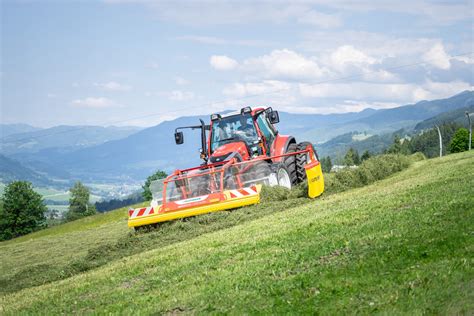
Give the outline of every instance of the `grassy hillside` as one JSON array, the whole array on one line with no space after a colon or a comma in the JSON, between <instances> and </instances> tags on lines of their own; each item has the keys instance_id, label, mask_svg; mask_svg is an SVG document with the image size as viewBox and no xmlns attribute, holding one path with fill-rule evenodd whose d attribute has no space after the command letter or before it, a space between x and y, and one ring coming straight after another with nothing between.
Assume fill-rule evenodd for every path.
<instances>
[{"instance_id":1,"label":"grassy hillside","mask_svg":"<svg viewBox=\"0 0 474 316\"><path fill-rule=\"evenodd\" d=\"M474 309L473 268L474 194L474 153L463 153L442 158L417 162L407 170L369 186L323 197L317 200L295 199L265 204L258 216L249 208L231 212L223 212L165 225L159 230L148 233L130 234L126 228L125 209L56 227L0 244L0 256L3 294L0 298L0 311L5 314L28 313L114 312L137 313L214 312L283 313L287 312L352 313L472 313ZM64 268L63 273L69 273L67 269L89 269L86 259L99 267L63 280L29 288L25 281L41 274L41 266ZM24 283L21 290L11 287L16 279ZM99 260L108 260L105 266Z\"/></svg>"}]
</instances>

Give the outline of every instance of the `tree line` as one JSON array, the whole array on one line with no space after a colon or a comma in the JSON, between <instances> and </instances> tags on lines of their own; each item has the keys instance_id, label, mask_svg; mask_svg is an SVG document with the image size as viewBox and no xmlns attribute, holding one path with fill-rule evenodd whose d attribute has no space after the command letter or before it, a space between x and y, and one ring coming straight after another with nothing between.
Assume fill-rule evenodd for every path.
<instances>
[{"instance_id":1,"label":"tree line","mask_svg":"<svg viewBox=\"0 0 474 316\"><path fill-rule=\"evenodd\" d=\"M6 240L21 236L41 229L48 226L47 221L55 216L55 212L48 211L41 195L33 190L32 183L25 181L14 181L7 185L0 200L0 240ZM80 182L76 182L70 190L69 208L64 217L64 221L72 221L87 216L95 214L96 212L95 206L89 202L90 194L89 189Z\"/></svg>"},{"instance_id":2,"label":"tree line","mask_svg":"<svg viewBox=\"0 0 474 316\"><path fill-rule=\"evenodd\" d=\"M379 154L403 154L407 155L419 152L423 153L428 158L439 157L439 136L436 127L430 129L421 131L420 133L403 137L397 132L392 135L393 141L389 147L379 153L366 150L360 155L357 149L350 147L345 154L342 160L343 166L357 166L372 156ZM469 149L469 131L465 128L455 123L445 123L439 125L442 138L443 155L465 151ZM320 161L322 166L323 172L329 172L333 169L334 165L330 156L324 156ZM474 139L472 139L471 148L474 148Z\"/></svg>"},{"instance_id":3,"label":"tree line","mask_svg":"<svg viewBox=\"0 0 474 316\"><path fill-rule=\"evenodd\" d=\"M148 177L143 187L143 193L133 195L129 198L122 200L115 199L110 201L90 203L90 189L79 181L69 190L70 194L68 210L62 217L58 210L48 210L44 200L40 194L34 191L32 183L27 181L14 181L6 186L3 194L0 199L0 241L14 238L54 225L75 220L92 215L97 213L97 206L99 206L101 211L106 211L152 199L152 193L150 189L150 185L152 181L166 177L166 172L159 170L152 175Z\"/></svg>"}]
</instances>

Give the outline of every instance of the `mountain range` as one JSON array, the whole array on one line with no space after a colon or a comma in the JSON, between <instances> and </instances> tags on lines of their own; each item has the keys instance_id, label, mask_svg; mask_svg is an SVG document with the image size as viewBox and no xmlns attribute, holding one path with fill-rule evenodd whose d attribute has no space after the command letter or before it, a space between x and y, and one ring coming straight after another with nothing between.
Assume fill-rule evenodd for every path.
<instances>
[{"instance_id":1,"label":"mountain range","mask_svg":"<svg viewBox=\"0 0 474 316\"><path fill-rule=\"evenodd\" d=\"M140 130L138 127L120 127L112 126L108 127L96 126L68 126L64 125L43 129L36 128L28 125L16 126L0 124L1 131L7 135L2 134L0 145L0 151L4 154L31 153L35 153L41 150L54 148L59 149L63 152L74 151L83 148L104 143L108 141L124 138ZM22 132L14 133L9 133L10 130L19 130Z\"/></svg>"},{"instance_id":2,"label":"mountain range","mask_svg":"<svg viewBox=\"0 0 474 316\"><path fill-rule=\"evenodd\" d=\"M185 131L185 140L183 145L177 146L174 142L173 132L176 127L197 124L199 119L209 121L208 115L182 117L140 130L136 128L72 127L59 126L51 129L33 130L3 136L0 149L3 155L40 174L47 174L54 178L80 179L86 181L109 181L116 182L141 181L157 169L161 169L169 172L174 169L194 166L200 163L199 156L199 131ZM474 104L474 91L465 91L446 99L425 101L390 109L367 109L360 112L336 114L299 114L280 112L280 122L277 127L282 134L294 135L298 141L309 140L319 147L329 149L324 153L332 155L329 144L334 144L343 139L345 143L349 138L353 140L355 134L362 139L375 135L381 135L401 129L413 130L421 122L456 110L460 113Z\"/></svg>"},{"instance_id":3,"label":"mountain range","mask_svg":"<svg viewBox=\"0 0 474 316\"><path fill-rule=\"evenodd\" d=\"M36 127L26 124L0 124L0 139L5 137L9 135L16 134L31 132L37 131L42 129L43 128Z\"/></svg>"}]
</instances>

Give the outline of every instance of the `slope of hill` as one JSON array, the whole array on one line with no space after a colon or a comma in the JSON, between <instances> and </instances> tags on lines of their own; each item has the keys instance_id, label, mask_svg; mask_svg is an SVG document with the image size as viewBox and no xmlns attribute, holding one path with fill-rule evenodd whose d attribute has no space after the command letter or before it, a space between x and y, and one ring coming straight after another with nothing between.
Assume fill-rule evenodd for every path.
<instances>
[{"instance_id":1,"label":"slope of hill","mask_svg":"<svg viewBox=\"0 0 474 316\"><path fill-rule=\"evenodd\" d=\"M445 99L429 101L422 101L412 105L408 105L391 109L381 110L366 118L359 119L358 121L369 124L372 128L382 128L385 126L392 126L396 129L409 126L413 126L418 122L437 115L441 113L450 111L472 105L474 105L474 91L465 91L449 98ZM404 126L405 122L411 124Z\"/></svg>"},{"instance_id":2,"label":"slope of hill","mask_svg":"<svg viewBox=\"0 0 474 316\"><path fill-rule=\"evenodd\" d=\"M334 163L343 163L341 162L337 162L337 158L342 159L347 152L351 147L357 150L361 154L367 150L373 154L381 152L393 143L393 133L388 133L380 135L374 135L361 139L355 138L360 134L357 132L351 132L336 137L327 142L316 146L316 148L320 157L329 156L332 158ZM403 129L397 132L403 135Z\"/></svg>"},{"instance_id":3,"label":"slope of hill","mask_svg":"<svg viewBox=\"0 0 474 316\"><path fill-rule=\"evenodd\" d=\"M339 135L355 131L366 132L372 134L379 134L390 133L403 128L407 129L411 129L419 122L444 112L468 106L474 104L474 91L464 91L454 96L444 99L429 101L421 101L415 104L375 111L369 115L342 123L338 123L327 126L315 124L313 128L309 128L306 132L302 133L301 137L308 139L316 143L323 143Z\"/></svg>"},{"instance_id":4,"label":"slope of hill","mask_svg":"<svg viewBox=\"0 0 474 316\"><path fill-rule=\"evenodd\" d=\"M169 240L166 234L137 234L140 238L158 238L156 248L130 257L110 261L107 265L62 281L26 289L1 296L0 309L4 314L33 313L144 313L308 313L375 313L398 314L402 313L469 314L474 310L471 233L474 228L472 189L474 185L474 156L472 152L419 162L407 170L387 179L363 188L329 196L298 206L287 205L285 210L231 227L187 239ZM61 265L85 255L101 257L105 252L118 251L128 233L124 209L56 227L0 244L1 275L34 276L44 274L50 265ZM167 225L176 231L175 237L207 225L212 217L235 213L234 222L238 223L238 215L247 213L245 208L231 212L224 212L196 218L191 227L185 222L177 222ZM130 239L132 245L140 240Z\"/></svg>"},{"instance_id":5,"label":"slope of hill","mask_svg":"<svg viewBox=\"0 0 474 316\"><path fill-rule=\"evenodd\" d=\"M331 156L332 158L343 157L350 147L357 149L361 153L366 150L367 150L373 153L379 153L390 146L393 143L394 133L402 137L405 135L412 136L418 134L423 130L433 128L436 124L441 125L445 123L449 123L467 127L467 119L465 115L466 111L473 113L474 111L474 104L469 106L460 108L450 111L444 112L420 122L415 126L413 130L409 129L401 129L393 132L371 136L361 140L354 137L360 133L356 132L351 132L340 135L328 141L317 146L318 153L322 156ZM444 145L446 149L449 143Z\"/></svg>"},{"instance_id":6,"label":"slope of hill","mask_svg":"<svg viewBox=\"0 0 474 316\"><path fill-rule=\"evenodd\" d=\"M442 113L435 116L431 118L425 120L419 123L415 126L415 130L418 131L425 129L434 127L437 124L450 123L448 122L454 123L465 126L468 129L468 121L465 112L474 113L474 102L469 106L461 108L451 111Z\"/></svg>"},{"instance_id":7,"label":"slope of hill","mask_svg":"<svg viewBox=\"0 0 474 316\"><path fill-rule=\"evenodd\" d=\"M93 126L57 126L50 128L44 129L12 134L2 138L0 144L0 150L5 154L9 155L21 153L35 153L44 149L53 149L65 152L103 143L112 140L123 138L136 132L140 129L136 127L117 127L113 126L109 127Z\"/></svg>"},{"instance_id":8,"label":"slope of hill","mask_svg":"<svg viewBox=\"0 0 474 316\"><path fill-rule=\"evenodd\" d=\"M47 186L55 184L51 179L27 167L16 161L5 156L0 154L0 182L7 183L16 180L24 180L32 182L36 186Z\"/></svg>"},{"instance_id":9,"label":"slope of hill","mask_svg":"<svg viewBox=\"0 0 474 316\"><path fill-rule=\"evenodd\" d=\"M41 130L41 128L30 126L32 125L24 124L0 124L0 139L13 134L24 133L32 132Z\"/></svg>"}]
</instances>

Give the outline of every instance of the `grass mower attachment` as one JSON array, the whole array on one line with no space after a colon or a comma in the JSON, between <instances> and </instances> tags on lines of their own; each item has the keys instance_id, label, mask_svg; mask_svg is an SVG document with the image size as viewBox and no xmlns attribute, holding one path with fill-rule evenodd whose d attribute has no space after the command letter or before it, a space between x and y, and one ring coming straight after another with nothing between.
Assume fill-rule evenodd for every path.
<instances>
[{"instance_id":1,"label":"grass mower attachment","mask_svg":"<svg viewBox=\"0 0 474 316\"><path fill-rule=\"evenodd\" d=\"M128 226L136 228L143 226L214 212L238 208L259 203L262 185L274 186L279 185L291 188L291 184L288 181L288 161L305 159L304 170L298 170L306 179L308 186L308 197L314 198L322 194L324 190L324 181L320 163L317 159L312 145L308 145L305 149L270 157L260 157L255 159L239 162L235 157L225 161L200 165L202 166L181 170L177 170L165 179L152 182L150 186L153 196L151 206L129 210Z\"/></svg>"}]
</instances>

